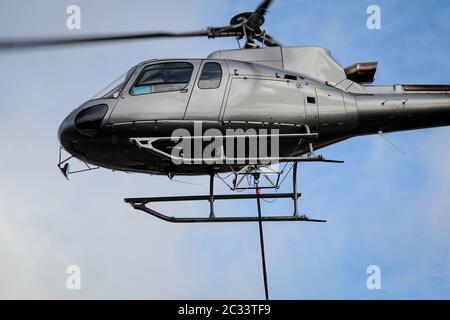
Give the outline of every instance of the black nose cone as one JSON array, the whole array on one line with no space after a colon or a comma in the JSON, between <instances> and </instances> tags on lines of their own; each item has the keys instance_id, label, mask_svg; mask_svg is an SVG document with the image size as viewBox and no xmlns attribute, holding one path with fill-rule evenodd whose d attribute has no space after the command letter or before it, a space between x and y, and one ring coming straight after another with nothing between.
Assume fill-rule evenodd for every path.
<instances>
[{"instance_id":1,"label":"black nose cone","mask_svg":"<svg viewBox=\"0 0 450 320\"><path fill-rule=\"evenodd\" d=\"M61 146L70 153L75 156L85 156L89 147L96 143L98 134L101 130L103 121L108 110L108 105L95 100L92 100L85 103L71 113L64 119L59 128L58 135Z\"/></svg>"}]
</instances>

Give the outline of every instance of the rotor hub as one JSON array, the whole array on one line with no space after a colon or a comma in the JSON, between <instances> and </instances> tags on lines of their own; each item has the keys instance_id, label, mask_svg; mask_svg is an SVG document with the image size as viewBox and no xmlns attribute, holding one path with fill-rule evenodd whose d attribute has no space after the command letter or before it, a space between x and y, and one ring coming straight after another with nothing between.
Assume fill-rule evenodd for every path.
<instances>
[{"instance_id":1,"label":"rotor hub","mask_svg":"<svg viewBox=\"0 0 450 320\"><path fill-rule=\"evenodd\" d=\"M231 26L235 26L241 24L248 26L247 23L248 22L250 17L252 17L252 27L254 28L258 28L262 26L264 24L265 20L264 16L260 15L256 15L252 12L245 12L236 15L230 20L230 24Z\"/></svg>"}]
</instances>

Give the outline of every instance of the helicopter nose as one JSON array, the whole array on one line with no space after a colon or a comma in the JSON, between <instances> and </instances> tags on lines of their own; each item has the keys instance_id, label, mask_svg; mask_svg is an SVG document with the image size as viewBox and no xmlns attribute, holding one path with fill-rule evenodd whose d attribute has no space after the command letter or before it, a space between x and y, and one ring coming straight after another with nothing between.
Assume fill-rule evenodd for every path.
<instances>
[{"instance_id":1,"label":"helicopter nose","mask_svg":"<svg viewBox=\"0 0 450 320\"><path fill-rule=\"evenodd\" d=\"M76 109L65 118L59 127L58 136L62 147L69 152L79 153L80 147L75 145L83 143L83 141L87 142L96 136L98 132L101 128L101 124L108 110L108 105L104 103L92 105L92 102L88 102Z\"/></svg>"}]
</instances>

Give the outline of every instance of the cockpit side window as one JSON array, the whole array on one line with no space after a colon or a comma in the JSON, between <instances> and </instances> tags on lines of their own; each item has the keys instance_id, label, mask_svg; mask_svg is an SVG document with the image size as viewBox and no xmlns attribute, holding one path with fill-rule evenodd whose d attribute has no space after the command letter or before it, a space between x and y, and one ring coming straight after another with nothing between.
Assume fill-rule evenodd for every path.
<instances>
[{"instance_id":1,"label":"cockpit side window","mask_svg":"<svg viewBox=\"0 0 450 320\"><path fill-rule=\"evenodd\" d=\"M205 63L198 83L198 87L201 89L216 89L220 87L220 85L222 77L222 69L219 63L213 62L209 62Z\"/></svg>"},{"instance_id":2,"label":"cockpit side window","mask_svg":"<svg viewBox=\"0 0 450 320\"><path fill-rule=\"evenodd\" d=\"M145 94L180 90L186 87L190 81L194 67L191 63L183 62L175 62L169 63L154 64L147 67L142 71L137 80L130 91L130 95L140 95Z\"/></svg>"}]
</instances>

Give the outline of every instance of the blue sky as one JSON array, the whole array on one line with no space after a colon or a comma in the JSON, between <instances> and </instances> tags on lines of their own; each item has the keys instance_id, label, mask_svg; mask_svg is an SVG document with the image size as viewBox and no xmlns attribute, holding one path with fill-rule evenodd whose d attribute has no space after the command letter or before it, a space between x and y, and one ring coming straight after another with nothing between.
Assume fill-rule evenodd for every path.
<instances>
[{"instance_id":1,"label":"blue sky","mask_svg":"<svg viewBox=\"0 0 450 320\"><path fill-rule=\"evenodd\" d=\"M150 41L17 52L0 53L1 83L0 107L2 114L0 185L0 298L181 298L204 299L236 298L263 299L257 224L201 225L170 225L135 212L122 201L123 197L207 192L207 178L194 178L202 187L171 182L165 177L115 173L105 170L73 177L68 184L56 168L58 145L56 134L60 122L73 108L92 96L134 64L152 58L181 57L202 57L219 48L235 48L235 41L230 39L195 39L191 40ZM345 160L344 165L310 164L300 166L301 210L309 216L328 219L328 224L264 224L270 292L273 299L387 299L450 298L450 174L449 127L387 135L407 155L403 155L378 136L359 137L322 150L327 157ZM450 4L446 1L399 1L275 1L268 15L265 27L276 39L287 45L315 45L328 48L343 67L358 61L380 61L375 84L416 83L450 83ZM0 4L0 37L83 34L156 30L195 30L211 25L223 25L237 12L253 10L259 1L21 1L3 0ZM82 30L70 31L65 28L66 9L69 4L78 4L82 11ZM82 290L72 291L66 288L66 267L73 264L80 265L82 274ZM371 31L366 28L366 8L372 4L380 5L383 29ZM367 290L366 267L374 264L381 267L382 290ZM255 203L218 205L223 214L255 213ZM207 206L164 206L166 212L195 215L204 212ZM262 212L284 214L291 211L290 202L279 201L264 205Z\"/></svg>"}]
</instances>

